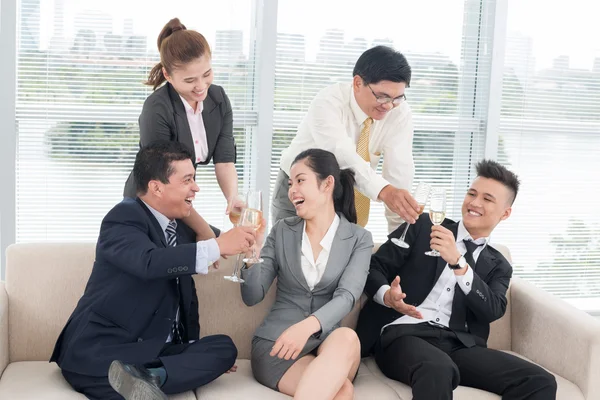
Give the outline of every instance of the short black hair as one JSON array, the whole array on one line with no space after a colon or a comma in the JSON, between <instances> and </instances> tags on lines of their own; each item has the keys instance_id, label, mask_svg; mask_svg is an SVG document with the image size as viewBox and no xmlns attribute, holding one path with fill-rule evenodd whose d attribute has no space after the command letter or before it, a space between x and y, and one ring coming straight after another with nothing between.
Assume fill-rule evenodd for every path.
<instances>
[{"instance_id":1,"label":"short black hair","mask_svg":"<svg viewBox=\"0 0 600 400\"><path fill-rule=\"evenodd\" d=\"M158 180L165 184L169 183L169 177L173 174L174 170L171 164L173 161L192 160L192 155L185 146L178 142L170 141L159 141L151 143L147 146L140 149L136 156L133 169L133 174L136 185L136 190L138 195L143 195L147 193L148 185L151 180Z\"/></svg>"},{"instance_id":2,"label":"short black hair","mask_svg":"<svg viewBox=\"0 0 600 400\"><path fill-rule=\"evenodd\" d=\"M366 84L377 83L384 80L395 82L404 82L409 88L411 77L411 68L403 54L389 47L380 45L367 50L358 58L353 71L353 76L359 75Z\"/></svg>"},{"instance_id":3,"label":"short black hair","mask_svg":"<svg viewBox=\"0 0 600 400\"><path fill-rule=\"evenodd\" d=\"M511 191L512 195L510 202L511 206L514 203L520 186L520 181L517 175L502 165L495 161L491 160L481 160L476 166L477 176L492 179L501 183Z\"/></svg>"}]
</instances>

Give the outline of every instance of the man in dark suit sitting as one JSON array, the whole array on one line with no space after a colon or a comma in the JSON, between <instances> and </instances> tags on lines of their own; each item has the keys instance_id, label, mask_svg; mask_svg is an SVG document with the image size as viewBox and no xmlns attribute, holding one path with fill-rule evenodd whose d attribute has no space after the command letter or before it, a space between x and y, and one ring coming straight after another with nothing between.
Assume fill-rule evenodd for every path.
<instances>
[{"instance_id":1,"label":"man in dark suit sitting","mask_svg":"<svg viewBox=\"0 0 600 400\"><path fill-rule=\"evenodd\" d=\"M252 229L239 227L222 234L219 238L196 242L194 232L178 220L189 215L195 195L199 190L190 153L178 142L157 142L138 151L134 166L138 197L125 199L114 207L103 219L97 244L95 262L83 295L57 341L51 360L58 363L66 380L78 391L92 399L167 399L166 395L193 389L205 384L234 368L237 350L231 339L223 334L199 338L198 302L192 274L207 274L209 266L220 257L246 252L254 243L255 237Z\"/></svg>"},{"instance_id":2,"label":"man in dark suit sitting","mask_svg":"<svg viewBox=\"0 0 600 400\"><path fill-rule=\"evenodd\" d=\"M482 161L477 166L477 176L467 193L462 206L462 220L457 223L447 219L441 225L433 226L428 215L422 215L414 225L409 228L406 241L411 246L407 249L396 246L388 240L372 257L370 270L365 289L371 299L361 312L357 330L364 355L374 351L377 364L386 376L411 386L414 400L433 400L452 399L452 392L460 384L499 394L504 399L552 400L556 398L556 382L553 376L540 367L507 353L487 348L490 323L502 317L507 305L506 293L512 274L512 267L502 254L488 245L489 236L499 222L508 218L519 187L518 177L494 161ZM442 257L430 257L423 254L431 248L440 251ZM403 226L391 234L390 238L400 236Z\"/></svg>"}]
</instances>

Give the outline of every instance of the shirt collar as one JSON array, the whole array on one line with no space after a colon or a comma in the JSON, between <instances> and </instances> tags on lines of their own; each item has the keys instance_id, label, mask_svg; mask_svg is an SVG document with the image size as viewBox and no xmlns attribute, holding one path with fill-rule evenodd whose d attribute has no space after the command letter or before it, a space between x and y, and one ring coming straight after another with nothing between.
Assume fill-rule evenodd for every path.
<instances>
[{"instance_id":1,"label":"shirt collar","mask_svg":"<svg viewBox=\"0 0 600 400\"><path fill-rule=\"evenodd\" d=\"M359 126L363 124L368 117L368 115L361 109L356 100L352 85L352 83L349 88L350 92L350 107L356 122Z\"/></svg>"},{"instance_id":2,"label":"shirt collar","mask_svg":"<svg viewBox=\"0 0 600 400\"><path fill-rule=\"evenodd\" d=\"M168 227L170 221L169 218L159 212L147 204L147 203L140 199L146 206L149 209L156 219L164 232L166 232L166 228Z\"/></svg>"},{"instance_id":3,"label":"shirt collar","mask_svg":"<svg viewBox=\"0 0 600 400\"><path fill-rule=\"evenodd\" d=\"M321 247L329 253L331 249L334 238L340 223L340 218L336 213L333 221L328 230L320 242ZM306 223L304 223L303 231L303 235L308 239L306 232Z\"/></svg>"},{"instance_id":4,"label":"shirt collar","mask_svg":"<svg viewBox=\"0 0 600 400\"><path fill-rule=\"evenodd\" d=\"M184 98L180 95L179 96L183 103L185 109L187 113L197 114L202 113L203 109L203 102L199 102L198 105L197 109L195 112L194 110Z\"/></svg>"},{"instance_id":5,"label":"shirt collar","mask_svg":"<svg viewBox=\"0 0 600 400\"><path fill-rule=\"evenodd\" d=\"M490 237L483 237L476 240L473 239L469 233L464 225L462 220L460 220L458 226L456 242L460 242L464 240L469 240L475 243L476 244L484 247L489 243Z\"/></svg>"}]
</instances>

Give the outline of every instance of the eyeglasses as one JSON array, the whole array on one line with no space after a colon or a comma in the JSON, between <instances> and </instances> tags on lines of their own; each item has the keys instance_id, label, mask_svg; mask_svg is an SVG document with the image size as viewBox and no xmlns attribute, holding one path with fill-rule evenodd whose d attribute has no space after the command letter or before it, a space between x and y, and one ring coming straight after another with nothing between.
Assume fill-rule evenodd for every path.
<instances>
[{"instance_id":1,"label":"eyeglasses","mask_svg":"<svg viewBox=\"0 0 600 400\"><path fill-rule=\"evenodd\" d=\"M365 85L369 88L379 104L386 104L391 103L395 106L397 106L403 102L404 101L406 101L406 95L404 94L395 98L393 98L384 95L382 96L377 95L372 89L369 84Z\"/></svg>"}]
</instances>

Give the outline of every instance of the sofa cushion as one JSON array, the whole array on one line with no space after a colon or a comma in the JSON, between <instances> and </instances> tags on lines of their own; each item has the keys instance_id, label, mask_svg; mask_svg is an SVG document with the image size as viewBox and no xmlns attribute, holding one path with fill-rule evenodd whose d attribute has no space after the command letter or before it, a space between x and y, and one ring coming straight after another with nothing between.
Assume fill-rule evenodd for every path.
<instances>
[{"instance_id":1,"label":"sofa cushion","mask_svg":"<svg viewBox=\"0 0 600 400\"><path fill-rule=\"evenodd\" d=\"M21 400L86 400L85 396L73 390L63 377L58 366L54 363L50 363L43 361L26 361L12 363L8 365L0 380L0 399ZM194 393L190 391L169 397L170 400L196 400Z\"/></svg>"},{"instance_id":2,"label":"sofa cushion","mask_svg":"<svg viewBox=\"0 0 600 400\"><path fill-rule=\"evenodd\" d=\"M363 363L373 375L379 378L396 391L402 400L408 400L412 399L412 391L409 386L388 378L381 372L373 357L363 359ZM556 379L558 388L556 400L585 400L581 390L573 383L560 376L554 374ZM501 400L500 396L477 389L461 386L454 390L454 400ZM526 358L512 352L507 352L521 358L526 359Z\"/></svg>"},{"instance_id":3,"label":"sofa cushion","mask_svg":"<svg viewBox=\"0 0 600 400\"><path fill-rule=\"evenodd\" d=\"M9 314L10 361L39 361L49 359L56 339L83 292L95 258L95 243L39 243L11 245L7 251L6 288L10 301ZM220 333L229 335L237 346L239 359L250 358L250 345L253 334L272 306L276 290L274 284L263 301L252 308L245 306L241 299L239 284L225 280L222 276L231 274L236 257L221 261L221 268L204 276L194 275L199 301L199 307L202 336ZM491 326L490 347L506 350L510 349L510 306L506 315ZM358 304L343 322L344 326L355 327L359 309ZM30 334L44 331L44 335ZM361 302L366 301L363 295Z\"/></svg>"},{"instance_id":4,"label":"sofa cushion","mask_svg":"<svg viewBox=\"0 0 600 400\"><path fill-rule=\"evenodd\" d=\"M226 400L249 399L276 400L291 399L291 397L275 391L262 385L255 380L252 374L249 360L238 360L236 363L238 367L237 372L223 375L211 383L195 390L198 400ZM398 400L399 398L395 391L371 373L362 362L354 383L356 400L368 400L372 399L385 400Z\"/></svg>"},{"instance_id":5,"label":"sofa cushion","mask_svg":"<svg viewBox=\"0 0 600 400\"><path fill-rule=\"evenodd\" d=\"M77 303L83 292L91 271L95 255L95 243L37 243L12 245L7 248L6 279L6 289L9 299L9 329L10 361L35 361L48 360L58 336Z\"/></svg>"},{"instance_id":6,"label":"sofa cushion","mask_svg":"<svg viewBox=\"0 0 600 400\"><path fill-rule=\"evenodd\" d=\"M263 301L252 307L246 307L241 298L240 283L234 283L224 279L224 275L231 275L233 268L233 263L236 257L231 257L226 260L221 259L219 270L211 271L206 275L194 275L198 297L200 321L200 332L201 336L217 334L224 334L230 336L238 349L238 358L243 359L250 359L251 343L254 332L262 322L271 308L275 298L276 286L274 282Z\"/></svg>"},{"instance_id":7,"label":"sofa cushion","mask_svg":"<svg viewBox=\"0 0 600 400\"><path fill-rule=\"evenodd\" d=\"M236 360L237 372L223 375L214 381L195 390L197 400L226 400L249 399L276 400L291 399L291 397L280 393L258 383L253 376L249 360L243 359Z\"/></svg>"}]
</instances>

